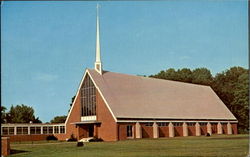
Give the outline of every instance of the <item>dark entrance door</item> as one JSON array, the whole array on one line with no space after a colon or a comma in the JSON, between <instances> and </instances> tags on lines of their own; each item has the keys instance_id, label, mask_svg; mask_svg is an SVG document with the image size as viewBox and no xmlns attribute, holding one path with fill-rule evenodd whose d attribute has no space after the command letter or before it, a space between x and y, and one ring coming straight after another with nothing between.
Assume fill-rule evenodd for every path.
<instances>
[{"instance_id":1,"label":"dark entrance door","mask_svg":"<svg viewBox=\"0 0 250 157\"><path fill-rule=\"evenodd\" d=\"M88 129L89 127L89 137L93 137L94 133L94 125L89 125Z\"/></svg>"}]
</instances>

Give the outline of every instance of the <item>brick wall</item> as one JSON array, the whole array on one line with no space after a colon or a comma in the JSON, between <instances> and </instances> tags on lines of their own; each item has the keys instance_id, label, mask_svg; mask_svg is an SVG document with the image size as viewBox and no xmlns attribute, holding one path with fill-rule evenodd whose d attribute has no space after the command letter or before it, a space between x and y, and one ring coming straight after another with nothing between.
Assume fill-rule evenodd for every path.
<instances>
[{"instance_id":1,"label":"brick wall","mask_svg":"<svg viewBox=\"0 0 250 157\"><path fill-rule=\"evenodd\" d=\"M196 134L196 130L195 126L188 126L188 136L195 136Z\"/></svg>"},{"instance_id":2,"label":"brick wall","mask_svg":"<svg viewBox=\"0 0 250 157\"><path fill-rule=\"evenodd\" d=\"M232 125L232 133L234 134L238 134L237 123L230 124Z\"/></svg>"},{"instance_id":3,"label":"brick wall","mask_svg":"<svg viewBox=\"0 0 250 157\"><path fill-rule=\"evenodd\" d=\"M183 127L181 126L174 126L175 136L183 136Z\"/></svg>"},{"instance_id":4,"label":"brick wall","mask_svg":"<svg viewBox=\"0 0 250 157\"><path fill-rule=\"evenodd\" d=\"M167 126L159 126L159 137L169 137L169 127Z\"/></svg>"},{"instance_id":5,"label":"brick wall","mask_svg":"<svg viewBox=\"0 0 250 157\"><path fill-rule=\"evenodd\" d=\"M10 144L9 137L1 137L1 154L2 156L6 156L10 155Z\"/></svg>"},{"instance_id":6,"label":"brick wall","mask_svg":"<svg viewBox=\"0 0 250 157\"><path fill-rule=\"evenodd\" d=\"M222 130L223 134L227 134L227 124L226 123L222 123Z\"/></svg>"},{"instance_id":7,"label":"brick wall","mask_svg":"<svg viewBox=\"0 0 250 157\"><path fill-rule=\"evenodd\" d=\"M73 124L71 123L78 122L79 122L81 117L81 112L80 114L81 108L80 94L78 94L75 99L76 99L75 102L74 106L71 107L73 107L68 119L67 123L66 124L66 132L65 139L71 137L71 135L74 135L74 137L78 137L78 129L75 124Z\"/></svg>"},{"instance_id":8,"label":"brick wall","mask_svg":"<svg viewBox=\"0 0 250 157\"><path fill-rule=\"evenodd\" d=\"M143 124L141 125L142 133L142 138L153 138L153 127L151 126L146 126Z\"/></svg>"},{"instance_id":9,"label":"brick wall","mask_svg":"<svg viewBox=\"0 0 250 157\"><path fill-rule=\"evenodd\" d=\"M97 129L98 133L98 137L103 139L105 141L117 141L118 139L118 127L112 115L108 109L104 101L98 91L96 91L96 101L97 107L96 105L97 121L102 123L100 125Z\"/></svg>"},{"instance_id":10,"label":"brick wall","mask_svg":"<svg viewBox=\"0 0 250 157\"><path fill-rule=\"evenodd\" d=\"M201 131L201 135L206 135L207 133L207 126L205 124L204 126L200 126Z\"/></svg>"}]
</instances>

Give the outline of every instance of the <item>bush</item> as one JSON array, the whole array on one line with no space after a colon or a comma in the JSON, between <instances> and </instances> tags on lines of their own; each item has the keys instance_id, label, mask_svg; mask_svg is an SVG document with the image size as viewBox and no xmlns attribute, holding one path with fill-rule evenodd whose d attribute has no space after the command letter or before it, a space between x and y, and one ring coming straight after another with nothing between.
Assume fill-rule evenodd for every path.
<instances>
[{"instance_id":1,"label":"bush","mask_svg":"<svg viewBox=\"0 0 250 157\"><path fill-rule=\"evenodd\" d=\"M89 142L102 142L103 140L103 139L95 137L94 138L89 140Z\"/></svg>"},{"instance_id":2,"label":"bush","mask_svg":"<svg viewBox=\"0 0 250 157\"><path fill-rule=\"evenodd\" d=\"M74 134L71 134L70 138L66 141L77 141L77 140L74 136Z\"/></svg>"},{"instance_id":3,"label":"bush","mask_svg":"<svg viewBox=\"0 0 250 157\"><path fill-rule=\"evenodd\" d=\"M77 147L85 146L84 145L84 143L82 142L77 142Z\"/></svg>"},{"instance_id":4,"label":"bush","mask_svg":"<svg viewBox=\"0 0 250 157\"><path fill-rule=\"evenodd\" d=\"M57 137L53 136L55 135L50 135L48 136L47 136L46 140L58 140Z\"/></svg>"}]
</instances>

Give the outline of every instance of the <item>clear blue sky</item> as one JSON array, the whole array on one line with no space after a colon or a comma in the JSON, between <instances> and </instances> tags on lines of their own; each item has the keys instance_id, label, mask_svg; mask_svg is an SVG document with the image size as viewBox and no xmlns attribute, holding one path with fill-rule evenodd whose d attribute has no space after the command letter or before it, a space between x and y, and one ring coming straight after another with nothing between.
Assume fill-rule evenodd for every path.
<instances>
[{"instance_id":1,"label":"clear blue sky","mask_svg":"<svg viewBox=\"0 0 250 157\"><path fill-rule=\"evenodd\" d=\"M214 75L233 66L248 67L247 1L231 1L225 0L217 1L205 0L201 1L192 0L188 1L152 1L122 2L102 1L100 10L101 38L101 50L104 70L137 75L146 75L155 74L162 70L169 68L190 68L207 67ZM2 63L2 104L8 108L13 104L24 104L34 107L36 115L44 122L50 121L55 116L67 114L71 100L71 97L75 95L85 68L93 68L95 56L96 2L87 1L35 2L13 2L4 2L2 9Z\"/></svg>"}]
</instances>

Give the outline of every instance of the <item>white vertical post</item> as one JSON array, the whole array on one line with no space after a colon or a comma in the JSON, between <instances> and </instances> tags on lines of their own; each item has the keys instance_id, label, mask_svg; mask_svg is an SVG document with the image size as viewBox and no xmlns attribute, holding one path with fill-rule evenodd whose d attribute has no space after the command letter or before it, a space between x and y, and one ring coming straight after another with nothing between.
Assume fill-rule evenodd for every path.
<instances>
[{"instance_id":1,"label":"white vertical post","mask_svg":"<svg viewBox=\"0 0 250 157\"><path fill-rule=\"evenodd\" d=\"M17 128L18 127L14 126L14 135L17 135Z\"/></svg>"},{"instance_id":2,"label":"white vertical post","mask_svg":"<svg viewBox=\"0 0 250 157\"><path fill-rule=\"evenodd\" d=\"M196 132L196 136L200 136L201 135L200 124L197 122L196 121L195 127L196 131L194 132Z\"/></svg>"},{"instance_id":3,"label":"white vertical post","mask_svg":"<svg viewBox=\"0 0 250 157\"><path fill-rule=\"evenodd\" d=\"M208 132L211 136L212 134L212 127L210 122L208 122L207 125L207 134Z\"/></svg>"},{"instance_id":4,"label":"white vertical post","mask_svg":"<svg viewBox=\"0 0 250 157\"><path fill-rule=\"evenodd\" d=\"M53 128L53 132L52 132L54 135L54 129L55 131L54 127L56 126L51 127Z\"/></svg>"},{"instance_id":5,"label":"white vertical post","mask_svg":"<svg viewBox=\"0 0 250 157\"><path fill-rule=\"evenodd\" d=\"M28 126L28 135L30 135L30 126Z\"/></svg>"},{"instance_id":6,"label":"white vertical post","mask_svg":"<svg viewBox=\"0 0 250 157\"><path fill-rule=\"evenodd\" d=\"M188 136L188 127L186 122L184 122L182 128L183 126L183 135L184 137Z\"/></svg>"},{"instance_id":7,"label":"white vertical post","mask_svg":"<svg viewBox=\"0 0 250 157\"><path fill-rule=\"evenodd\" d=\"M222 134L222 126L220 122L218 122L217 127L217 132L218 134Z\"/></svg>"},{"instance_id":8,"label":"white vertical post","mask_svg":"<svg viewBox=\"0 0 250 157\"><path fill-rule=\"evenodd\" d=\"M154 122L153 125L153 138L159 138L159 131L158 126L156 122Z\"/></svg>"},{"instance_id":9,"label":"white vertical post","mask_svg":"<svg viewBox=\"0 0 250 157\"><path fill-rule=\"evenodd\" d=\"M232 126L230 122L228 122L227 125L227 134L231 135L232 133Z\"/></svg>"},{"instance_id":10,"label":"white vertical post","mask_svg":"<svg viewBox=\"0 0 250 157\"><path fill-rule=\"evenodd\" d=\"M136 122L135 129L136 138L142 138L142 135L141 126L139 122Z\"/></svg>"},{"instance_id":11,"label":"white vertical post","mask_svg":"<svg viewBox=\"0 0 250 157\"><path fill-rule=\"evenodd\" d=\"M174 131L174 127L172 123L173 122L170 122L168 128L169 126L169 137L174 137L175 135Z\"/></svg>"},{"instance_id":12,"label":"white vertical post","mask_svg":"<svg viewBox=\"0 0 250 157\"><path fill-rule=\"evenodd\" d=\"M60 126L58 126L58 130L59 128L58 132L60 135Z\"/></svg>"},{"instance_id":13,"label":"white vertical post","mask_svg":"<svg viewBox=\"0 0 250 157\"><path fill-rule=\"evenodd\" d=\"M43 126L40 127L41 131L41 134L43 134Z\"/></svg>"}]
</instances>

